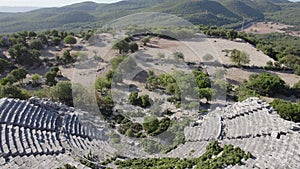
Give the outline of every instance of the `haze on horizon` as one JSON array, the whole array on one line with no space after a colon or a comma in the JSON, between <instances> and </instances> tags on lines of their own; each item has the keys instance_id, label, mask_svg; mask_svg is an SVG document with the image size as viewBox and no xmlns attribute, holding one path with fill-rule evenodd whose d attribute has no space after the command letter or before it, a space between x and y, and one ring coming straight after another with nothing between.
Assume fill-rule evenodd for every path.
<instances>
[{"instance_id":1,"label":"haze on horizon","mask_svg":"<svg viewBox=\"0 0 300 169\"><path fill-rule=\"evenodd\" d=\"M98 3L112 3L117 2L122 0L43 0L45 1L37 0L1 0L0 2L0 6L13 7L59 7L73 4L83 2L92 1Z\"/></svg>"},{"instance_id":2,"label":"haze on horizon","mask_svg":"<svg viewBox=\"0 0 300 169\"><path fill-rule=\"evenodd\" d=\"M59 7L67 5L69 5L82 2L91 1L98 3L112 3L117 2L122 0L43 0L45 1L37 0L1 0L0 2L0 6L15 7ZM289 0L292 1L300 1L300 0Z\"/></svg>"}]
</instances>

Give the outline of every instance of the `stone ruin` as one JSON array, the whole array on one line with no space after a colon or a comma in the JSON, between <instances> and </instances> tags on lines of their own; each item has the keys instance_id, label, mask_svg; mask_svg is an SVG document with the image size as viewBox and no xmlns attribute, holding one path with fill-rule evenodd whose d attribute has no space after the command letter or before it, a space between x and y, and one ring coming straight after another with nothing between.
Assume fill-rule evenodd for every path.
<instances>
[{"instance_id":1,"label":"stone ruin","mask_svg":"<svg viewBox=\"0 0 300 169\"><path fill-rule=\"evenodd\" d=\"M76 160L91 151L99 156L99 160L104 160L114 156L116 151L105 138L104 129L100 127L88 123L89 119L79 118L83 112L68 107L59 103L54 103L47 99L41 99L31 98L28 102L15 99L10 99L4 98L0 100L0 134L1 138L0 153L0 168L53 168L60 167L67 163L75 166L79 168L86 168ZM300 124L295 123L284 120L274 111L272 107L263 101L256 98L250 98L242 102L233 104L221 109L217 109L205 116L197 126L184 128L186 143L180 145L175 149L166 154L158 154L150 157L180 157L178 158L198 157L205 153L205 147L213 140L217 140L221 145L230 144L237 146L244 150L252 153L255 157L242 162L246 164L242 166L231 166L227 168L255 168L259 169L266 168L300 168Z\"/></svg>"},{"instance_id":2,"label":"stone ruin","mask_svg":"<svg viewBox=\"0 0 300 169\"><path fill-rule=\"evenodd\" d=\"M292 168L290 169L300 168L300 124L287 121L281 118L273 109L270 105L257 98L250 98L245 101L233 104L221 109L220 108L208 114L198 126L185 128L185 133L186 143L180 146L166 155L169 157L198 157L205 153L205 148L211 140L216 140L222 145L227 144L231 144L251 153L256 158L244 161L245 165L243 166L231 166L227 168L254 168L261 169L268 168L281 169Z\"/></svg>"},{"instance_id":3,"label":"stone ruin","mask_svg":"<svg viewBox=\"0 0 300 169\"><path fill-rule=\"evenodd\" d=\"M88 123L83 123L79 118L79 112L62 104L52 102L46 99L38 100L40 99L31 98L28 102L14 99L9 99L5 98L0 100L0 134L1 138L0 153L0 168L53 168L60 167L68 163L76 166L81 169L85 167L79 163L77 159L91 152L98 155L100 159L105 159L114 155L115 150L103 139L104 135L101 130Z\"/></svg>"}]
</instances>

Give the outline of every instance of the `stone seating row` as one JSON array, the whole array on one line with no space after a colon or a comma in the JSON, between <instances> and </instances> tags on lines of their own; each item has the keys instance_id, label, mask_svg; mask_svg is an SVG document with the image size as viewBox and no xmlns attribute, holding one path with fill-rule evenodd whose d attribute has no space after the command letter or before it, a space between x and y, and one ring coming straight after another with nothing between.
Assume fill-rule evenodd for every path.
<instances>
[{"instance_id":1,"label":"stone seating row","mask_svg":"<svg viewBox=\"0 0 300 169\"><path fill-rule=\"evenodd\" d=\"M60 139L59 138L58 133L49 132L40 130L37 130L16 126L1 124L0 128L1 136L1 143L0 150L3 156L7 157L11 156L15 157L16 156L27 156L33 154L33 155L42 154L52 155L62 153L64 152L64 149L60 143Z\"/></svg>"},{"instance_id":2,"label":"stone seating row","mask_svg":"<svg viewBox=\"0 0 300 169\"><path fill-rule=\"evenodd\" d=\"M61 118L57 113L48 111L46 109L32 105L25 101L15 100L9 99L5 99L2 103L0 110L0 124L5 124L9 125L12 124L18 126L31 128L43 130L56 131L61 127Z\"/></svg>"},{"instance_id":3,"label":"stone seating row","mask_svg":"<svg viewBox=\"0 0 300 169\"><path fill-rule=\"evenodd\" d=\"M215 117L210 117L206 119L202 122L200 126L192 127L186 127L184 131L185 135L186 141L207 141L218 138L220 134L222 126L221 125L220 117L218 116L213 116Z\"/></svg>"}]
</instances>

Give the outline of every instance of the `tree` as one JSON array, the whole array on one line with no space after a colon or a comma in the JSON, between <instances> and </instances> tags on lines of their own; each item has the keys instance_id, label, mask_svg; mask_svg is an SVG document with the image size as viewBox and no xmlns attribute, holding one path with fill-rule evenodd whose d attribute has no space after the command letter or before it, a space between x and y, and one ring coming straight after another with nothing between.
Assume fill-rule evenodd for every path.
<instances>
[{"instance_id":1,"label":"tree","mask_svg":"<svg viewBox=\"0 0 300 169\"><path fill-rule=\"evenodd\" d=\"M280 77L267 73L263 73L259 74L254 74L249 77L249 81L245 81L243 84L246 88L252 90L261 95L268 96L274 96L280 94L285 94L287 90L287 87L285 83Z\"/></svg>"},{"instance_id":2,"label":"tree","mask_svg":"<svg viewBox=\"0 0 300 169\"><path fill-rule=\"evenodd\" d=\"M140 105L141 104L141 100L138 96L138 92L134 92L130 93L128 100L130 104L135 105Z\"/></svg>"},{"instance_id":3,"label":"tree","mask_svg":"<svg viewBox=\"0 0 300 169\"><path fill-rule=\"evenodd\" d=\"M5 86L0 85L0 98L6 97L11 98L18 98L24 100L29 98L29 97L28 93L13 85L3 85Z\"/></svg>"},{"instance_id":4,"label":"tree","mask_svg":"<svg viewBox=\"0 0 300 169\"><path fill-rule=\"evenodd\" d=\"M246 64L250 63L249 55L246 52L242 51L241 51L234 49L231 54L230 58L231 62L234 62L232 63L239 65L237 66L241 66L241 64Z\"/></svg>"},{"instance_id":5,"label":"tree","mask_svg":"<svg viewBox=\"0 0 300 169\"><path fill-rule=\"evenodd\" d=\"M100 77L96 80L95 85L95 89L100 92L101 92L101 94L107 93L106 92L107 90L111 88L111 80L109 80L105 78Z\"/></svg>"},{"instance_id":6,"label":"tree","mask_svg":"<svg viewBox=\"0 0 300 169\"><path fill-rule=\"evenodd\" d=\"M35 50L36 49L28 50L27 47L22 44L17 44L8 49L9 54L16 64L27 65L32 65L40 62L39 57L40 55L39 51Z\"/></svg>"},{"instance_id":7,"label":"tree","mask_svg":"<svg viewBox=\"0 0 300 169\"><path fill-rule=\"evenodd\" d=\"M31 37L32 38L37 36L38 35L34 32L32 31L28 33L29 37Z\"/></svg>"},{"instance_id":8,"label":"tree","mask_svg":"<svg viewBox=\"0 0 300 169\"><path fill-rule=\"evenodd\" d=\"M21 68L17 69L16 69L10 72L10 76L11 74L17 81L21 81L26 78L27 73L28 73L25 69Z\"/></svg>"},{"instance_id":9,"label":"tree","mask_svg":"<svg viewBox=\"0 0 300 169\"><path fill-rule=\"evenodd\" d=\"M201 88L197 91L199 91L199 95L200 99L204 98L208 101L207 102L212 100L213 92L211 88Z\"/></svg>"},{"instance_id":10,"label":"tree","mask_svg":"<svg viewBox=\"0 0 300 169\"><path fill-rule=\"evenodd\" d=\"M60 33L56 30L52 30L51 33L52 36L58 37L60 35L57 33Z\"/></svg>"},{"instance_id":11,"label":"tree","mask_svg":"<svg viewBox=\"0 0 300 169\"><path fill-rule=\"evenodd\" d=\"M40 84L40 82L41 78L39 74L35 74L33 75L32 76L32 86L35 87L39 86Z\"/></svg>"},{"instance_id":12,"label":"tree","mask_svg":"<svg viewBox=\"0 0 300 169\"><path fill-rule=\"evenodd\" d=\"M63 103L69 106L73 106L72 88L72 84L70 82L66 81L60 81L62 82L58 82L56 86L55 86L50 89L50 93L51 97L55 100Z\"/></svg>"},{"instance_id":13,"label":"tree","mask_svg":"<svg viewBox=\"0 0 300 169\"><path fill-rule=\"evenodd\" d=\"M55 46L58 46L60 44L61 40L62 39L58 37L54 37L53 36L52 41Z\"/></svg>"},{"instance_id":14,"label":"tree","mask_svg":"<svg viewBox=\"0 0 300 169\"><path fill-rule=\"evenodd\" d=\"M145 130L147 134L150 134L154 132L158 129L159 125L159 121L156 117L152 116L150 117L145 117L144 121L145 121L142 125L144 130Z\"/></svg>"},{"instance_id":15,"label":"tree","mask_svg":"<svg viewBox=\"0 0 300 169\"><path fill-rule=\"evenodd\" d=\"M9 63L7 60L0 58L0 72L1 74L4 70L5 72L6 67L10 64Z\"/></svg>"},{"instance_id":16,"label":"tree","mask_svg":"<svg viewBox=\"0 0 300 169\"><path fill-rule=\"evenodd\" d=\"M58 73L54 72L50 71L51 72L47 72L45 76L46 79L45 84L49 86L54 86L57 82L55 78L56 78L57 74Z\"/></svg>"},{"instance_id":17,"label":"tree","mask_svg":"<svg viewBox=\"0 0 300 169\"><path fill-rule=\"evenodd\" d=\"M292 102L279 99L275 99L270 105L276 110L283 119L293 121L297 123L298 122L300 122L300 103L292 103Z\"/></svg>"},{"instance_id":18,"label":"tree","mask_svg":"<svg viewBox=\"0 0 300 169\"><path fill-rule=\"evenodd\" d=\"M150 98L149 95L143 95L140 97L141 103L141 107L145 108L151 106Z\"/></svg>"},{"instance_id":19,"label":"tree","mask_svg":"<svg viewBox=\"0 0 300 169\"><path fill-rule=\"evenodd\" d=\"M71 55L71 54L69 50L65 50L67 51L64 51L63 56L62 58L65 65L72 63L76 62L75 61L75 60Z\"/></svg>"},{"instance_id":20,"label":"tree","mask_svg":"<svg viewBox=\"0 0 300 169\"><path fill-rule=\"evenodd\" d=\"M51 72L55 72L57 74L60 70L58 66L55 66L50 69Z\"/></svg>"},{"instance_id":21,"label":"tree","mask_svg":"<svg viewBox=\"0 0 300 169\"><path fill-rule=\"evenodd\" d=\"M43 45L41 41L38 39L33 40L30 44L29 47L32 49L40 50L43 49Z\"/></svg>"},{"instance_id":22,"label":"tree","mask_svg":"<svg viewBox=\"0 0 300 169\"><path fill-rule=\"evenodd\" d=\"M149 36L147 36L145 37L141 40L145 47L147 44L148 42L149 44L151 37Z\"/></svg>"},{"instance_id":23,"label":"tree","mask_svg":"<svg viewBox=\"0 0 300 169\"><path fill-rule=\"evenodd\" d=\"M131 51L133 53L137 51L138 51L139 48L137 43L133 43L133 42L129 44L129 48Z\"/></svg>"},{"instance_id":24,"label":"tree","mask_svg":"<svg viewBox=\"0 0 300 169\"><path fill-rule=\"evenodd\" d=\"M41 34L37 36L40 41L45 45L48 44L48 38L43 34Z\"/></svg>"},{"instance_id":25,"label":"tree","mask_svg":"<svg viewBox=\"0 0 300 169\"><path fill-rule=\"evenodd\" d=\"M119 54L125 53L129 53L128 52L130 48L129 42L125 39L123 39L118 41L113 45L113 49L115 49L119 50Z\"/></svg>"},{"instance_id":26,"label":"tree","mask_svg":"<svg viewBox=\"0 0 300 169\"><path fill-rule=\"evenodd\" d=\"M230 30L226 32L226 35L228 39L232 40L237 38L238 33L237 32L233 30Z\"/></svg>"},{"instance_id":27,"label":"tree","mask_svg":"<svg viewBox=\"0 0 300 169\"><path fill-rule=\"evenodd\" d=\"M174 52L173 55L175 58L176 59L184 59L184 54L181 52Z\"/></svg>"},{"instance_id":28,"label":"tree","mask_svg":"<svg viewBox=\"0 0 300 169\"><path fill-rule=\"evenodd\" d=\"M64 42L65 44L69 44L72 45L77 43L77 41L75 37L71 35L68 35L68 36L64 38Z\"/></svg>"}]
</instances>

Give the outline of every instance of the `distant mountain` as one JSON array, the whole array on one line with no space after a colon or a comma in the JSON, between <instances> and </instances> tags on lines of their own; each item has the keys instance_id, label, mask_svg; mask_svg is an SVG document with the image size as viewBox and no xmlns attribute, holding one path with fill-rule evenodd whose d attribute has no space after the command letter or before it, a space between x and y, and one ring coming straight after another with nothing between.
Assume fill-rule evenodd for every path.
<instances>
[{"instance_id":1,"label":"distant mountain","mask_svg":"<svg viewBox=\"0 0 300 169\"><path fill-rule=\"evenodd\" d=\"M12 7L4 6L0 6L0 12L12 13L23 12L27 12L38 9L43 8L41 7Z\"/></svg>"},{"instance_id":2,"label":"distant mountain","mask_svg":"<svg viewBox=\"0 0 300 169\"><path fill-rule=\"evenodd\" d=\"M14 32L26 30L43 30L47 29L70 30L75 31L80 29L100 27L106 23L124 16L141 12L158 12L172 14L186 19L195 24L203 24L221 26L233 27L241 25L244 19L245 22L271 20L291 24L295 23L300 25L300 2L292 2L285 0L126 0L110 4L100 4L92 2L87 2L79 3L58 8L45 8L23 13L0 13L0 32ZM288 12L292 16L296 18L288 18Z\"/></svg>"}]
</instances>

